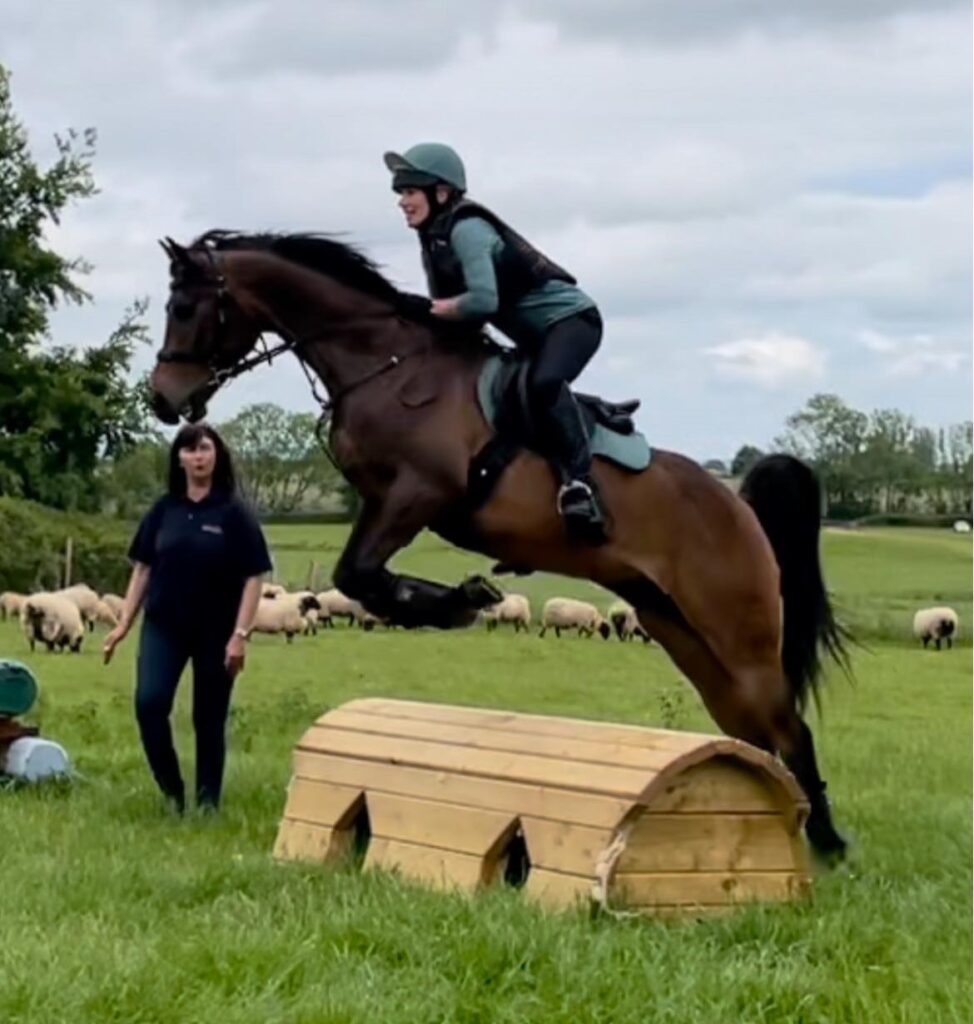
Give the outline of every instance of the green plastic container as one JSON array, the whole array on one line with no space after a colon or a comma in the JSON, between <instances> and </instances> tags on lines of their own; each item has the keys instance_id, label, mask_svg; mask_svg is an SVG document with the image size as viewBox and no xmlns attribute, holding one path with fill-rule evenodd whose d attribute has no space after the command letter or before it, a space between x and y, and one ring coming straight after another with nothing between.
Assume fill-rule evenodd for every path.
<instances>
[{"instance_id":1,"label":"green plastic container","mask_svg":"<svg viewBox=\"0 0 974 1024\"><path fill-rule=\"evenodd\" d=\"M26 713L34 704L38 695L38 685L35 677L29 668L20 661L0 659L0 716L14 716Z\"/></svg>"}]
</instances>

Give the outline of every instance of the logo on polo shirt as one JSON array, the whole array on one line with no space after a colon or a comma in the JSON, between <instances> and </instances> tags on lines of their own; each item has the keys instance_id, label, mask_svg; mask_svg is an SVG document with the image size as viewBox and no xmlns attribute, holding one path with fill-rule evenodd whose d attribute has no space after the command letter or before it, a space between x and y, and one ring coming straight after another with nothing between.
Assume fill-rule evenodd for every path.
<instances>
[{"instance_id":1,"label":"logo on polo shirt","mask_svg":"<svg viewBox=\"0 0 974 1024\"><path fill-rule=\"evenodd\" d=\"M221 526L214 524L209 524L205 523L201 525L201 529L206 532L222 535L224 531Z\"/></svg>"}]
</instances>

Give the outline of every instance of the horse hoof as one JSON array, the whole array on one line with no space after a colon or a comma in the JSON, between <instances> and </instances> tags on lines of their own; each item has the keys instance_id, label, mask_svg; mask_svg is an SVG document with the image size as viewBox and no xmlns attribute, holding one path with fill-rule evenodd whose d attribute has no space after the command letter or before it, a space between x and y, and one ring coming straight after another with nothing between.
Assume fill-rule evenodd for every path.
<instances>
[{"instance_id":1,"label":"horse hoof","mask_svg":"<svg viewBox=\"0 0 974 1024\"><path fill-rule=\"evenodd\" d=\"M849 853L849 843L830 825L823 828L805 828L810 847L817 862L821 865L831 870L835 869L845 862Z\"/></svg>"}]
</instances>

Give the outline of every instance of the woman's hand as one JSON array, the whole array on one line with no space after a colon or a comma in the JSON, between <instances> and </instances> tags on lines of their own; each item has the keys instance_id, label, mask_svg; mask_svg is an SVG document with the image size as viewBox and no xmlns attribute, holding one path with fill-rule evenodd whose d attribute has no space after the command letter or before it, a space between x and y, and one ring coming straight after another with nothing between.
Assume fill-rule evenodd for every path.
<instances>
[{"instance_id":1,"label":"woman's hand","mask_svg":"<svg viewBox=\"0 0 974 1024\"><path fill-rule=\"evenodd\" d=\"M430 312L435 316L445 319L455 320L460 319L460 315L457 303L455 299L436 299L432 300Z\"/></svg>"},{"instance_id":2,"label":"woman's hand","mask_svg":"<svg viewBox=\"0 0 974 1024\"><path fill-rule=\"evenodd\" d=\"M232 679L244 669L246 649L246 639L238 633L234 633L227 644L225 654L225 666Z\"/></svg>"},{"instance_id":3,"label":"woman's hand","mask_svg":"<svg viewBox=\"0 0 974 1024\"><path fill-rule=\"evenodd\" d=\"M103 652L104 664L106 665L111 661L115 648L125 637L129 631L130 626L121 622L106 635L103 645Z\"/></svg>"}]
</instances>

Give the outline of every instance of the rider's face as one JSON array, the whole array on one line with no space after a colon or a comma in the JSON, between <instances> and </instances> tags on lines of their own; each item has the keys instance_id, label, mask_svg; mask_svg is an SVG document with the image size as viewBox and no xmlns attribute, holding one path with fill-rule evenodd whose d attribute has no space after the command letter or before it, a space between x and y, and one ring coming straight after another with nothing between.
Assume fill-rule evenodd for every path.
<instances>
[{"instance_id":1,"label":"rider's face","mask_svg":"<svg viewBox=\"0 0 974 1024\"><path fill-rule=\"evenodd\" d=\"M420 227L430 214L430 206L426 194L419 188L403 188L400 193L398 204L405 216L407 226L415 229Z\"/></svg>"}]
</instances>

